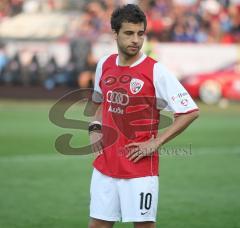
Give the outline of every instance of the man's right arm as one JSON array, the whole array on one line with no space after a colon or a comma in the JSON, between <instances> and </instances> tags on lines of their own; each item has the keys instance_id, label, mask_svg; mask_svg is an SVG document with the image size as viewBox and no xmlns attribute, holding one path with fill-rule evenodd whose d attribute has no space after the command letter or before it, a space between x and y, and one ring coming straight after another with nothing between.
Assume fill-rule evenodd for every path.
<instances>
[{"instance_id":1,"label":"man's right arm","mask_svg":"<svg viewBox=\"0 0 240 228\"><path fill-rule=\"evenodd\" d=\"M92 97L94 107L94 110L97 110L92 120L91 124L102 124L102 100L103 102L102 91L100 86L100 82L102 74L102 68L103 64L108 57L108 56L101 58L97 65L95 76L95 80L93 96ZM89 132L90 138L90 142L92 146L92 150L95 158L101 154L102 154L103 150L102 139L102 134L100 129L99 131L99 125L97 128L98 130Z\"/></svg>"},{"instance_id":2,"label":"man's right arm","mask_svg":"<svg viewBox=\"0 0 240 228\"><path fill-rule=\"evenodd\" d=\"M94 155L94 158L98 157L99 155L103 153L102 148L103 150L102 139L102 135L101 130L96 130L98 131L93 131L89 132L90 142L92 146L92 151ZM102 105L100 102L99 104L95 103L94 105L95 105L99 106L95 108L97 109L95 116L92 119L91 124L101 124L102 122Z\"/></svg>"}]
</instances>

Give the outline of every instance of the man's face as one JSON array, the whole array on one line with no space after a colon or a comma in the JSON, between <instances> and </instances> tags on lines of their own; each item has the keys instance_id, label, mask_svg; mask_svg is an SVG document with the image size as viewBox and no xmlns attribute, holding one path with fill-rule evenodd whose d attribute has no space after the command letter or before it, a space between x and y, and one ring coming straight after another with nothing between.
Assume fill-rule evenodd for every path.
<instances>
[{"instance_id":1,"label":"man's face","mask_svg":"<svg viewBox=\"0 0 240 228\"><path fill-rule=\"evenodd\" d=\"M115 39L116 39L119 51L120 51L125 55L129 57L136 56L142 47L144 40L145 33L144 28L144 23L140 23L136 24L133 23L123 22L118 34L116 32L115 35Z\"/></svg>"}]
</instances>

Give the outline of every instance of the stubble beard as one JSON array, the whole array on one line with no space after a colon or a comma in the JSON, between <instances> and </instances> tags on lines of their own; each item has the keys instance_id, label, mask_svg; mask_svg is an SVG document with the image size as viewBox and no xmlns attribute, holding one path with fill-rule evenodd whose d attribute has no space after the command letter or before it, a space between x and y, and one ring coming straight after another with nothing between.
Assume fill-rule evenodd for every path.
<instances>
[{"instance_id":1,"label":"stubble beard","mask_svg":"<svg viewBox=\"0 0 240 228\"><path fill-rule=\"evenodd\" d=\"M139 46L138 48L135 52L131 52L127 50L127 47L122 47L122 46L118 44L118 48L121 53L128 59L136 56L139 54L141 48Z\"/></svg>"}]
</instances>

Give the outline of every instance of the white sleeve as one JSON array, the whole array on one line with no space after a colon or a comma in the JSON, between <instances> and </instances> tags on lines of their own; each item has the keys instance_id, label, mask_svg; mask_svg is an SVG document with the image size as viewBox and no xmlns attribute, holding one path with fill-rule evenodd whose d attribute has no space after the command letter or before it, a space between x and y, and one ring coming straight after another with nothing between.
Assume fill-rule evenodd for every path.
<instances>
[{"instance_id":1,"label":"white sleeve","mask_svg":"<svg viewBox=\"0 0 240 228\"><path fill-rule=\"evenodd\" d=\"M100 87L100 82L102 74L102 68L103 64L110 55L108 55L103 57L99 60L99 61L96 68L95 77L94 92L92 97L93 101L97 103L101 103L103 99L102 98L102 91Z\"/></svg>"},{"instance_id":2,"label":"white sleeve","mask_svg":"<svg viewBox=\"0 0 240 228\"><path fill-rule=\"evenodd\" d=\"M165 109L169 111L171 111L176 114L187 113L198 109L197 105L195 103L189 94L181 84L176 78L176 77L169 72L163 65L158 62L154 65L153 74L153 82L155 89L156 97L159 105L158 106L159 109Z\"/></svg>"}]
</instances>

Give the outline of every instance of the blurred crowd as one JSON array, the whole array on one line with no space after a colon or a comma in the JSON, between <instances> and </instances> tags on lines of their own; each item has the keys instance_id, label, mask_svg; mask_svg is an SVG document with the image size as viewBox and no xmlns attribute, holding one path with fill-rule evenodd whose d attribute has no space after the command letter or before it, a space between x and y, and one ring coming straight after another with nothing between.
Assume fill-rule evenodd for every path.
<instances>
[{"instance_id":1,"label":"blurred crowd","mask_svg":"<svg viewBox=\"0 0 240 228\"><path fill-rule=\"evenodd\" d=\"M60 10L64 8L65 7L64 0L1 0L0 3L0 21L8 17L11 17L16 15L20 13L25 13L43 11L49 11Z\"/></svg>"},{"instance_id":2,"label":"blurred crowd","mask_svg":"<svg viewBox=\"0 0 240 228\"><path fill-rule=\"evenodd\" d=\"M91 56L90 52L88 52L81 54L81 52L76 53L78 49L79 43L78 41L72 41L71 46L71 55L68 61L64 65L60 65L57 60L56 56L53 55L49 57L46 63L42 64L39 57L38 53L32 53L34 54L27 53L28 56L24 57L24 53L20 52L16 52L11 58L6 55L4 44L0 44L0 85L9 85L14 86L18 85L31 86L44 86L47 90L51 90L58 86L62 86L77 87L87 88L92 86L93 79L93 75L92 75L95 70L96 64L93 60ZM81 42L80 46L82 46Z\"/></svg>"},{"instance_id":3,"label":"blurred crowd","mask_svg":"<svg viewBox=\"0 0 240 228\"><path fill-rule=\"evenodd\" d=\"M116 6L128 3L135 3L139 5L147 15L148 25L146 34L148 39L161 42L180 42L203 43L240 43L240 0L93 0L89 1L85 0L0 0L0 23L5 20L21 13L48 12L60 12L69 15L70 19L64 37L59 38L68 42L71 54L69 59L65 66L59 66L54 56L50 56L46 64L42 67L39 63L37 53L33 53L31 60L28 64L22 65L21 56L18 52L13 56L7 57L4 49L4 45L0 44L0 83L5 84L27 84L34 85L43 84L47 89L51 89L58 85L65 84L63 85L86 87L91 86L93 82L96 62L91 52L92 44L100 42L102 36L107 36L111 39L110 17L112 12Z\"/></svg>"},{"instance_id":4,"label":"blurred crowd","mask_svg":"<svg viewBox=\"0 0 240 228\"><path fill-rule=\"evenodd\" d=\"M13 16L21 12L52 11L62 11L67 13L73 15L66 36L70 39L74 37L86 37L95 42L101 34L110 33L111 29L109 24L110 16L114 8L119 5L129 3L136 3L143 9L147 16L148 20L148 25L147 34L155 38L160 41L171 42L191 42L204 43L209 42L236 43L240 42L240 0L92 0L88 1L84 0L25 0L0 0L0 20L6 17ZM74 11L79 13L75 14L68 13Z\"/></svg>"},{"instance_id":5,"label":"blurred crowd","mask_svg":"<svg viewBox=\"0 0 240 228\"><path fill-rule=\"evenodd\" d=\"M240 42L240 1L234 0L161 0L118 1L108 0L103 0L101 1L91 1L86 4L82 14L80 16L77 21L73 21L72 26L75 32L74 36L85 36L94 41L102 34L109 33L111 32L109 22L111 13L115 6L127 2L137 3L143 9L147 16L148 22L147 34L152 38L155 38L160 41L169 42L186 42L207 43L211 42L230 43L236 43Z\"/></svg>"}]
</instances>

